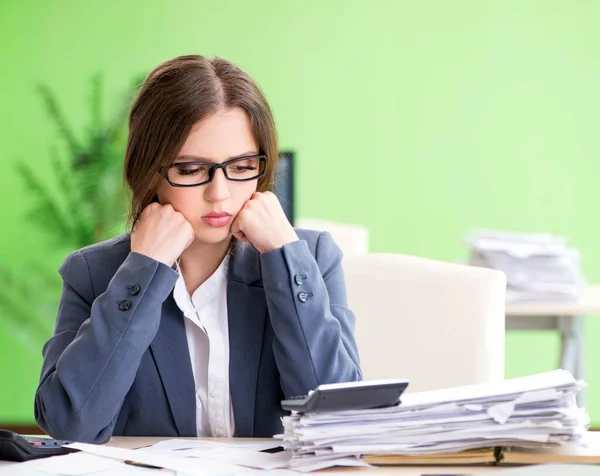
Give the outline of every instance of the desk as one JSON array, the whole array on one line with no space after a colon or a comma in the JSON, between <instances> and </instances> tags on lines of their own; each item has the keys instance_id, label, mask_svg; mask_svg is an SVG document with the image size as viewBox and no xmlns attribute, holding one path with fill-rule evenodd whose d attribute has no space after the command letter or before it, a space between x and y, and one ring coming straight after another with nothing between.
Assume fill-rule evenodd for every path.
<instances>
[{"instance_id":1,"label":"desk","mask_svg":"<svg viewBox=\"0 0 600 476\"><path fill-rule=\"evenodd\" d=\"M412 476L420 476L423 474L466 474L490 472L498 472L508 468L502 468L489 466L453 467L440 466L426 467L411 467L391 466L389 467L359 468L350 468L338 467L307 474L315 474L313 475L333 473L338 474L342 473L356 476L363 475L368 476L372 475L383 476L399 475ZM114 437L105 445L122 448L133 449L151 445L170 438L160 437ZM152 473L148 470L148 474L175 474L171 471L163 470L152 470ZM16 464L14 463L0 461L0 474L2 474L1 468ZM234 439L234 441L261 441L258 439L253 440L247 439ZM18 466L34 464L35 463L18 463ZM304 473L297 472L299 476ZM210 438L201 438L203 439L210 440ZM26 466L20 469L24 470ZM262 441L269 441L264 439Z\"/></svg>"},{"instance_id":2,"label":"desk","mask_svg":"<svg viewBox=\"0 0 600 476\"><path fill-rule=\"evenodd\" d=\"M341 474L364 475L389 476L393 475L418 476L425 474L473 474L497 472L502 476L502 471L514 468L509 466L411 466L390 466L386 467L360 468L351 468L337 467L309 474ZM105 445L119 448L134 449L149 446L164 440L173 439L169 437L114 437ZM27 467L31 467L37 462L21 463L13 463L0 461L0 474L6 474L7 469L16 469L19 475L28 474ZM590 433L590 442L594 448L600 446L600 433ZM147 474L175 474L170 470L153 470ZM232 441L272 441L268 439L235 439ZM273 440L275 445L279 444L280 440ZM227 441L221 438L214 440L221 441ZM208 441L212 438L200 438Z\"/></svg>"},{"instance_id":3,"label":"desk","mask_svg":"<svg viewBox=\"0 0 600 476\"><path fill-rule=\"evenodd\" d=\"M502 468L489 466L453 467L440 466L420 467L411 467L392 466L388 467L360 468L348 468L338 467L307 474L312 474L316 475L328 473L362 475L372 475L383 476L394 475L417 476L424 474L467 474L489 472L497 472L507 468ZM150 445L169 438L153 437L113 437L107 445L116 447L132 449ZM257 439L253 440L249 439L233 439L240 441L262 441ZM303 473L296 473L300 475Z\"/></svg>"},{"instance_id":4,"label":"desk","mask_svg":"<svg viewBox=\"0 0 600 476\"><path fill-rule=\"evenodd\" d=\"M558 330L561 334L561 350L559 367L570 371L576 379L585 380L585 346L584 319L585 315L600 314L600 285L586 287L581 299L576 302L540 302L506 303L506 328L510 330ZM585 406L585 391L579 395L579 402L580 406Z\"/></svg>"}]
</instances>

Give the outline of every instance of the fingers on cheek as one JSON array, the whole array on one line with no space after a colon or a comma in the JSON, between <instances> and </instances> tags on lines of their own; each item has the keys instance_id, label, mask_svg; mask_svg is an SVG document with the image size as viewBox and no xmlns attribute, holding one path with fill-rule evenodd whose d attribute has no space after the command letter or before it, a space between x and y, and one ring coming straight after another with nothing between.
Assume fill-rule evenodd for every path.
<instances>
[{"instance_id":1,"label":"fingers on cheek","mask_svg":"<svg viewBox=\"0 0 600 476\"><path fill-rule=\"evenodd\" d=\"M247 241L247 238L245 234L239 230L236 231L232 233L235 237L237 239L241 241Z\"/></svg>"}]
</instances>

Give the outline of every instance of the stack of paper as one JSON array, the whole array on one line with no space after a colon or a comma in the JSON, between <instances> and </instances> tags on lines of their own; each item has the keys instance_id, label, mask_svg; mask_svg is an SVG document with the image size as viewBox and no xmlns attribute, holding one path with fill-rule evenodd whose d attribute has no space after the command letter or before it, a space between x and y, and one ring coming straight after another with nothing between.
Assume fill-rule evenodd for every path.
<instances>
[{"instance_id":1,"label":"stack of paper","mask_svg":"<svg viewBox=\"0 0 600 476\"><path fill-rule=\"evenodd\" d=\"M507 278L507 301L575 301L581 296L583 280L581 273L581 255L576 249L568 248L564 238L547 234L508 233L504 232L478 231L465 239L470 251L469 261L471 265L493 268L503 271Z\"/></svg>"},{"instance_id":2,"label":"stack of paper","mask_svg":"<svg viewBox=\"0 0 600 476\"><path fill-rule=\"evenodd\" d=\"M558 370L533 376L507 380L494 384L468 386L403 395L401 405L388 408L315 414L294 414L283 418L285 447L293 451L290 468L300 469L317 461L331 461L336 459L381 454L420 455L457 452L471 449L510 445L537 446L577 441L585 432L590 419L584 410L577 407L576 395L585 384L576 381L568 371Z\"/></svg>"}]
</instances>

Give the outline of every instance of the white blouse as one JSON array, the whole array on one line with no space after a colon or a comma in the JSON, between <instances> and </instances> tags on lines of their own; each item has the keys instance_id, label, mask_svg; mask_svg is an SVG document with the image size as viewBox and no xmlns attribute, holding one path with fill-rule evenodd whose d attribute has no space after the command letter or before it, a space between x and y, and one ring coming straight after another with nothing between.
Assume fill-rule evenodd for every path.
<instances>
[{"instance_id":1,"label":"white blouse","mask_svg":"<svg viewBox=\"0 0 600 476\"><path fill-rule=\"evenodd\" d=\"M190 296L177 262L175 269L180 273L173 292L174 300L185 316L185 327L196 391L196 420L197 436L233 437L234 431L234 420L229 387L229 346L227 300L228 255L213 274Z\"/></svg>"}]
</instances>

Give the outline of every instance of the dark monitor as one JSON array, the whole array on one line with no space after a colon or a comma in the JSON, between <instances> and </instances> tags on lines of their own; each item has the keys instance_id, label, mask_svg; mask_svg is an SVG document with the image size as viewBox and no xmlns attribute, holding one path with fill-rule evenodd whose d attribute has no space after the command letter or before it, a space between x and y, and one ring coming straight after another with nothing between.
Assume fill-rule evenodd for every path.
<instances>
[{"instance_id":1,"label":"dark monitor","mask_svg":"<svg viewBox=\"0 0 600 476\"><path fill-rule=\"evenodd\" d=\"M294 225L294 153L290 151L283 151L279 153L279 160L275 171L275 175L272 190L277 196L279 199L286 216L292 225Z\"/></svg>"}]
</instances>

